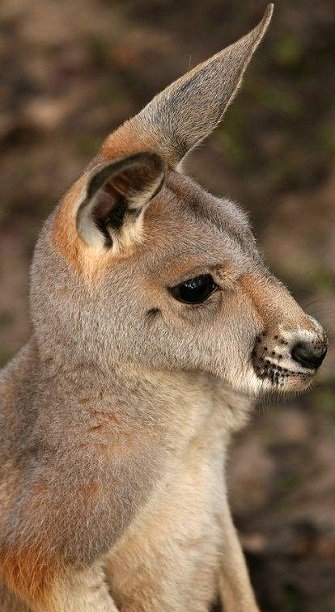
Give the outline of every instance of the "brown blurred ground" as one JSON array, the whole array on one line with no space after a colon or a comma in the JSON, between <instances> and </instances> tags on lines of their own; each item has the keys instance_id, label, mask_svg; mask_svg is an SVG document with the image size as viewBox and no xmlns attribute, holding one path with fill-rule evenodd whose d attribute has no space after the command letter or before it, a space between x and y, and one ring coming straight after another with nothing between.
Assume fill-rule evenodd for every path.
<instances>
[{"instance_id":1,"label":"brown blurred ground","mask_svg":"<svg viewBox=\"0 0 335 612\"><path fill-rule=\"evenodd\" d=\"M264 1L220 0L127 0L122 1L1 0L0 153L1 157L0 252L0 363L4 364L29 336L27 294L29 260L40 224L67 186L78 175L106 134L150 99L155 92L189 68L243 34L256 23L264 8ZM278 0L272 27L247 76L244 87L221 127L188 161L189 172L215 193L229 195L249 208L257 236L272 268L288 285L300 302L328 328L331 341L335 331L335 106L334 36L335 6L333 0ZM315 390L304 396L260 410L249 430L240 435L233 448L229 470L231 498L257 592L264 611L325 612L335 609L335 351L331 349Z\"/></svg>"}]
</instances>

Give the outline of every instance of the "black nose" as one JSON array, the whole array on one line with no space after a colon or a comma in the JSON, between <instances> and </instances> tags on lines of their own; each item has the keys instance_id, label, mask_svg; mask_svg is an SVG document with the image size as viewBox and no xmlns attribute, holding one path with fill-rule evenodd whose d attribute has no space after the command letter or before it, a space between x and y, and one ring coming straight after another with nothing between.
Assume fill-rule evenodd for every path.
<instances>
[{"instance_id":1,"label":"black nose","mask_svg":"<svg viewBox=\"0 0 335 612\"><path fill-rule=\"evenodd\" d=\"M304 367L311 369L315 369L319 367L322 363L324 359L327 352L327 348L323 345L317 348L310 344L299 342L292 348L291 355L293 359Z\"/></svg>"}]
</instances>

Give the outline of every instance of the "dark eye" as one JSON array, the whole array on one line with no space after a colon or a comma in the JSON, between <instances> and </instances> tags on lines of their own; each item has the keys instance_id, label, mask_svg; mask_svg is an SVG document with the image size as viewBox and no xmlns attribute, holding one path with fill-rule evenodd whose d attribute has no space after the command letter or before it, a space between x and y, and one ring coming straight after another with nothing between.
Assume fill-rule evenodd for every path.
<instances>
[{"instance_id":1,"label":"dark eye","mask_svg":"<svg viewBox=\"0 0 335 612\"><path fill-rule=\"evenodd\" d=\"M201 275L185 281L170 289L172 296L179 301L190 304L198 304L203 302L214 292L217 287L211 275Z\"/></svg>"}]
</instances>

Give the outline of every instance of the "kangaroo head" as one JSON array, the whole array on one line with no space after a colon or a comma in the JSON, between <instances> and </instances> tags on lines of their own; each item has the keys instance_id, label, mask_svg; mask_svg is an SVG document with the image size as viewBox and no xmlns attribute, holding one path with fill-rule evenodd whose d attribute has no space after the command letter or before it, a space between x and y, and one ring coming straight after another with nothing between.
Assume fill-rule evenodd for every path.
<instances>
[{"instance_id":1,"label":"kangaroo head","mask_svg":"<svg viewBox=\"0 0 335 612\"><path fill-rule=\"evenodd\" d=\"M171 371L190 370L220 377L236 389L255 394L264 389L297 390L305 388L312 379L326 352L326 337L320 325L302 311L286 289L267 269L259 252L245 213L229 200L213 197L182 173L180 165L185 155L214 129L237 92L246 68L271 19L272 9L270 4L261 22L250 33L197 67L159 94L136 116L108 137L97 156L67 194L45 225L35 252L32 279L32 309L34 326L40 352L51 361L57 355L72 368L74 364L91 362L105 368L121 365Z\"/></svg>"}]
</instances>

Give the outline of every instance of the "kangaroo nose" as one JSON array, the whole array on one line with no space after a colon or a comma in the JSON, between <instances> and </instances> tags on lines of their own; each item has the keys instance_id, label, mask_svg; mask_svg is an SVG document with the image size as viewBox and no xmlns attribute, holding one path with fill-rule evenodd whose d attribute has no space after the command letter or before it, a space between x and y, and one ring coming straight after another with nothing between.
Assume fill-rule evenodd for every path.
<instances>
[{"instance_id":1,"label":"kangaroo nose","mask_svg":"<svg viewBox=\"0 0 335 612\"><path fill-rule=\"evenodd\" d=\"M299 342L292 348L291 355L293 359L304 367L311 369L315 369L319 367L322 363L324 359L328 349L324 346L317 348L311 345L311 344Z\"/></svg>"}]
</instances>

